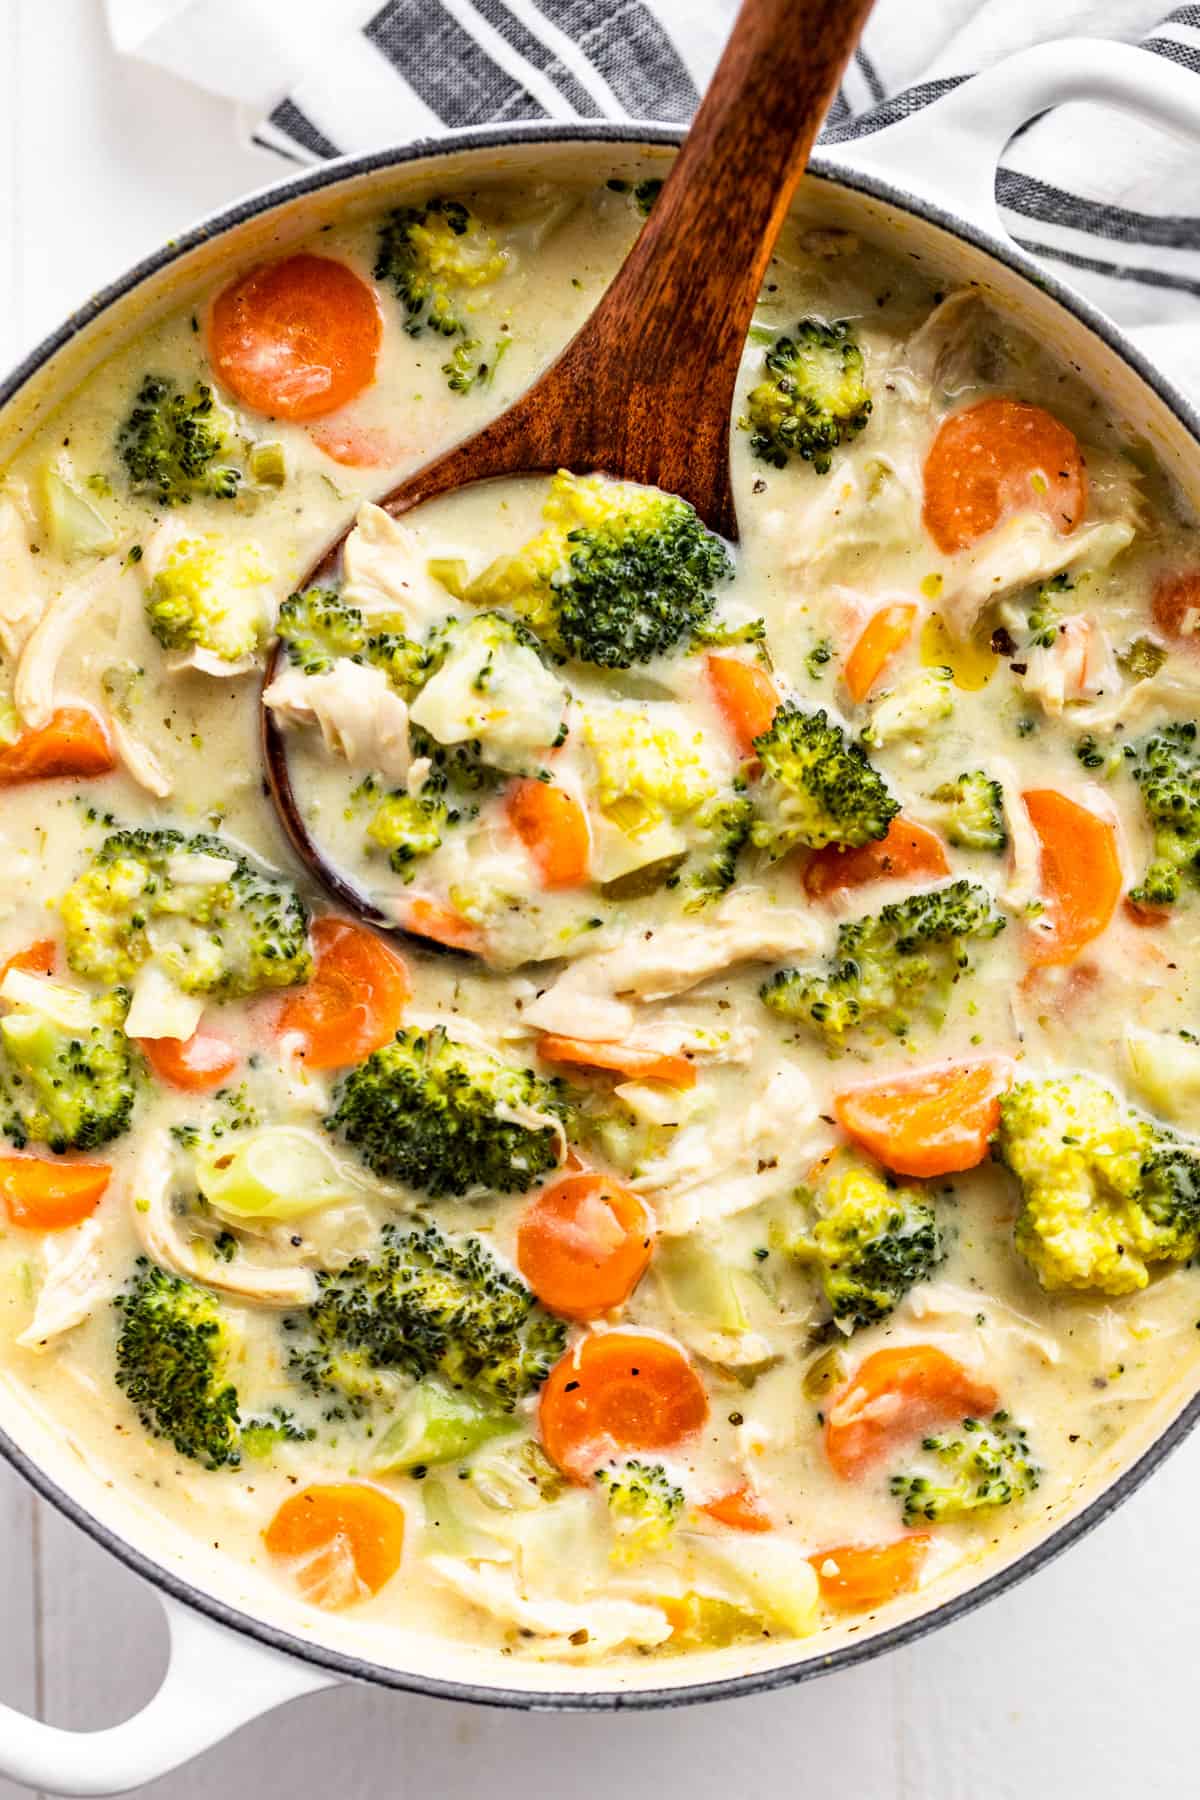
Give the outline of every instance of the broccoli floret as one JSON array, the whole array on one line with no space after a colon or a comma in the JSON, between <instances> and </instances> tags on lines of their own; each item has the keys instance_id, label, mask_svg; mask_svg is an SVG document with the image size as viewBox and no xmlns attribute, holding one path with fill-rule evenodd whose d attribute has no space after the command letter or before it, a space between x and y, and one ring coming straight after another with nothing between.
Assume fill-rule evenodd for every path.
<instances>
[{"instance_id":1,"label":"broccoli floret","mask_svg":"<svg viewBox=\"0 0 1200 1800\"><path fill-rule=\"evenodd\" d=\"M1140 787L1147 820L1154 834L1154 858L1138 886L1131 890L1131 900L1155 907L1169 907L1177 901L1185 881L1193 886L1200 885L1200 748L1197 744L1197 725L1191 722L1174 722L1147 736L1129 749L1134 779Z\"/></svg>"},{"instance_id":2,"label":"broccoli floret","mask_svg":"<svg viewBox=\"0 0 1200 1800\"><path fill-rule=\"evenodd\" d=\"M703 860L690 876L690 884L698 893L688 904L687 911L697 910L726 892L733 886L741 853L749 839L754 819L754 804L748 795L740 793L715 805L702 821L712 836Z\"/></svg>"},{"instance_id":3,"label":"broccoli floret","mask_svg":"<svg viewBox=\"0 0 1200 1800\"><path fill-rule=\"evenodd\" d=\"M941 1258L941 1241L933 1208L914 1191L889 1187L879 1176L858 1165L835 1171L814 1201L817 1215L809 1233L798 1239L786 1238L783 1247L800 1262L815 1267L835 1318L854 1327L869 1325L887 1317L914 1284L927 1280Z\"/></svg>"},{"instance_id":4,"label":"broccoli floret","mask_svg":"<svg viewBox=\"0 0 1200 1800\"><path fill-rule=\"evenodd\" d=\"M19 1148L30 1142L44 1143L55 1152L95 1149L122 1135L130 1126L137 1085L134 1056L123 1027L129 997L122 989L116 989L95 1000L77 997L87 1023L69 1025L31 1006L11 1009L0 1021L0 1082L6 1106L5 1132Z\"/></svg>"},{"instance_id":5,"label":"broccoli floret","mask_svg":"<svg viewBox=\"0 0 1200 1800\"><path fill-rule=\"evenodd\" d=\"M543 512L548 527L518 553L498 559L467 587L471 603L512 608L556 654L606 668L627 668L666 653L706 622L713 610L715 587L733 575L732 563L723 542L705 528L688 502L652 488L561 471L554 478Z\"/></svg>"},{"instance_id":6,"label":"broccoli floret","mask_svg":"<svg viewBox=\"0 0 1200 1800\"><path fill-rule=\"evenodd\" d=\"M232 546L213 534L178 539L168 551L159 570L147 586L144 605L147 625L164 648L183 653L196 646L229 663L256 656L264 647L270 630L267 597L273 574L255 543Z\"/></svg>"},{"instance_id":7,"label":"broccoli floret","mask_svg":"<svg viewBox=\"0 0 1200 1800\"><path fill-rule=\"evenodd\" d=\"M596 762L596 798L603 813L626 834L637 839L666 820L678 822L693 814L714 797L714 784L700 747L669 726L657 724L645 713L627 706L590 711L585 717L584 736Z\"/></svg>"},{"instance_id":8,"label":"broccoli floret","mask_svg":"<svg viewBox=\"0 0 1200 1800\"><path fill-rule=\"evenodd\" d=\"M1030 648L1051 648L1056 640L1062 623L1062 613L1054 597L1074 590L1074 583L1067 573L1060 574L1041 584L1027 615Z\"/></svg>"},{"instance_id":9,"label":"broccoli floret","mask_svg":"<svg viewBox=\"0 0 1200 1800\"><path fill-rule=\"evenodd\" d=\"M1153 1122L1124 1105L1112 1091L1090 1075L1078 1074L1016 1084L1003 1099L994 1152L1019 1180L1023 1201L1015 1229L1015 1244L1047 1290L1094 1289L1116 1296L1146 1287L1152 1263L1190 1261L1200 1245L1200 1159Z\"/></svg>"},{"instance_id":10,"label":"broccoli floret","mask_svg":"<svg viewBox=\"0 0 1200 1800\"><path fill-rule=\"evenodd\" d=\"M220 1305L211 1293L140 1258L130 1287L113 1302L120 1315L115 1376L147 1430L170 1441L178 1452L213 1470L240 1463L239 1396L228 1376L233 1347Z\"/></svg>"},{"instance_id":11,"label":"broccoli floret","mask_svg":"<svg viewBox=\"0 0 1200 1800\"><path fill-rule=\"evenodd\" d=\"M431 1225L402 1234L386 1226L378 1254L354 1259L342 1271L318 1273L318 1297L308 1311L285 1322L292 1339L290 1373L314 1392L340 1392L358 1412L389 1390L377 1378L390 1370L418 1379L438 1374L455 1389L468 1388L509 1411L540 1385L565 1347L566 1325L540 1308L531 1291L474 1237L454 1242Z\"/></svg>"},{"instance_id":12,"label":"broccoli floret","mask_svg":"<svg viewBox=\"0 0 1200 1800\"><path fill-rule=\"evenodd\" d=\"M748 394L745 426L751 430L750 446L755 457L783 469L793 454L811 463L816 472L824 474L830 469L833 449L862 432L868 422L873 405L865 381L863 356L846 322L827 325L811 319L799 322L792 335L781 335L764 355L763 378Z\"/></svg>"},{"instance_id":13,"label":"broccoli floret","mask_svg":"<svg viewBox=\"0 0 1200 1800\"><path fill-rule=\"evenodd\" d=\"M789 704L779 706L769 729L753 741L762 772L751 841L777 860L799 845L818 847L832 843L853 848L883 838L900 807L858 743L848 741L843 730L821 710L809 713Z\"/></svg>"},{"instance_id":14,"label":"broccoli floret","mask_svg":"<svg viewBox=\"0 0 1200 1800\"><path fill-rule=\"evenodd\" d=\"M558 1119L562 1104L558 1084L497 1061L483 1051L452 1039L441 1028L428 1032L405 1030L346 1077L338 1091L336 1109L325 1124L349 1141L375 1175L409 1185L436 1198L487 1190L500 1193L525 1192L559 1163L562 1137Z\"/></svg>"},{"instance_id":15,"label":"broccoli floret","mask_svg":"<svg viewBox=\"0 0 1200 1800\"><path fill-rule=\"evenodd\" d=\"M596 1470L596 1480L604 1487L616 1536L611 1559L621 1567L662 1549L669 1543L684 1508L685 1496L683 1490L671 1482L663 1465L630 1460L609 1469Z\"/></svg>"},{"instance_id":16,"label":"broccoli floret","mask_svg":"<svg viewBox=\"0 0 1200 1800\"><path fill-rule=\"evenodd\" d=\"M949 1472L934 1478L919 1474L895 1475L890 1482L891 1493L903 1501L904 1522L909 1525L962 1518L979 1509L1002 1507L1020 1500L1038 1488L1041 1472L1031 1457L1025 1429L1015 1424L1006 1412L997 1412L987 1425L969 1417L961 1422L961 1436L933 1436L923 1439L922 1448Z\"/></svg>"},{"instance_id":17,"label":"broccoli floret","mask_svg":"<svg viewBox=\"0 0 1200 1800\"><path fill-rule=\"evenodd\" d=\"M195 496L229 500L236 497L242 477L240 468L219 460L229 455L229 419L216 402L212 388L200 382L186 391L171 377L146 375L116 439L117 450L125 466L132 493L166 506L189 503Z\"/></svg>"},{"instance_id":18,"label":"broccoli floret","mask_svg":"<svg viewBox=\"0 0 1200 1800\"><path fill-rule=\"evenodd\" d=\"M1007 923L984 887L961 879L946 886L915 894L882 908L880 912L840 925L831 967L825 972L781 969L759 991L765 1003L783 1017L813 1025L835 1046L855 1026L882 1025L898 1035L906 1034L918 1012L936 1024L944 1015L952 986L969 968L968 944L994 938Z\"/></svg>"},{"instance_id":19,"label":"broccoli floret","mask_svg":"<svg viewBox=\"0 0 1200 1800\"><path fill-rule=\"evenodd\" d=\"M390 283L407 314L405 330L414 337L428 329L445 336L470 335L465 319L471 293L498 280L507 269L509 257L469 208L457 200L437 197L420 207L401 207L388 214L380 230L373 278Z\"/></svg>"},{"instance_id":20,"label":"broccoli floret","mask_svg":"<svg viewBox=\"0 0 1200 1800\"><path fill-rule=\"evenodd\" d=\"M75 973L108 983L131 981L143 964L153 959L182 991L234 999L303 982L311 975L307 912L292 882L263 869L222 839L206 834L190 836L172 829L118 831L104 840L88 867L59 901L66 932L67 961Z\"/></svg>"},{"instance_id":21,"label":"broccoli floret","mask_svg":"<svg viewBox=\"0 0 1200 1800\"><path fill-rule=\"evenodd\" d=\"M345 602L336 589L317 587L290 595L280 609L276 630L291 663L313 676L329 671L337 660L346 659L383 668L392 686L407 699L414 696L437 664L438 652L412 641L401 631L370 629L361 611Z\"/></svg>"},{"instance_id":22,"label":"broccoli floret","mask_svg":"<svg viewBox=\"0 0 1200 1800\"><path fill-rule=\"evenodd\" d=\"M955 781L943 783L929 797L941 809L940 822L947 838L953 846L971 851L1001 852L1007 847L1008 836L1004 818L1002 789L1000 783L980 769L960 774Z\"/></svg>"},{"instance_id":23,"label":"broccoli floret","mask_svg":"<svg viewBox=\"0 0 1200 1800\"><path fill-rule=\"evenodd\" d=\"M456 815L450 813L443 799L434 794L411 795L401 790L387 796L376 810L367 827L366 835L369 843L385 851L392 869L411 880L414 863L435 851L441 843L444 830Z\"/></svg>"}]
</instances>

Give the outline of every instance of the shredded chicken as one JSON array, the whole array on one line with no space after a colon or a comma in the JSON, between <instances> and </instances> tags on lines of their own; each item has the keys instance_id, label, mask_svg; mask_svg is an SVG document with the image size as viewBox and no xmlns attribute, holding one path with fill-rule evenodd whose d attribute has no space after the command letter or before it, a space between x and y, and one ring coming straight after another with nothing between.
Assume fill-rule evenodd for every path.
<instances>
[{"instance_id":1,"label":"shredded chicken","mask_svg":"<svg viewBox=\"0 0 1200 1800\"><path fill-rule=\"evenodd\" d=\"M99 1254L104 1228L99 1220L92 1216L68 1233L45 1239L44 1254L48 1268L38 1294L34 1314L29 1326L15 1339L18 1345L31 1350L44 1351L52 1341L78 1326L115 1291L116 1281L103 1265Z\"/></svg>"},{"instance_id":2,"label":"shredded chicken","mask_svg":"<svg viewBox=\"0 0 1200 1800\"><path fill-rule=\"evenodd\" d=\"M14 703L21 718L32 729L46 725L55 707L59 663L77 634L85 616L92 622L97 614L118 612L135 586L127 565L128 543L123 543L114 553L97 564L86 576L64 588L45 610L24 645L17 667L14 685Z\"/></svg>"},{"instance_id":3,"label":"shredded chicken","mask_svg":"<svg viewBox=\"0 0 1200 1800\"><path fill-rule=\"evenodd\" d=\"M992 773L1001 786L1005 824L1009 842L1009 865L1000 897L1011 911L1022 911L1039 896L1041 881L1041 860L1040 845L1022 798L1016 771L1007 760L993 758Z\"/></svg>"},{"instance_id":4,"label":"shredded chicken","mask_svg":"<svg viewBox=\"0 0 1200 1800\"><path fill-rule=\"evenodd\" d=\"M326 748L352 765L379 771L390 781L404 781L411 763L408 709L403 699L393 691L383 670L342 657L327 672L306 676L301 669L289 667L268 686L262 699L284 726L319 725Z\"/></svg>"},{"instance_id":5,"label":"shredded chicken","mask_svg":"<svg viewBox=\"0 0 1200 1800\"><path fill-rule=\"evenodd\" d=\"M173 791L172 783L155 754L115 715L107 715L107 725L116 751L123 766L134 781L153 796L160 799L169 797Z\"/></svg>"},{"instance_id":6,"label":"shredded chicken","mask_svg":"<svg viewBox=\"0 0 1200 1800\"><path fill-rule=\"evenodd\" d=\"M1020 678L1023 692L1039 702L1045 712L1056 717L1061 715L1067 703L1101 696L1120 688L1120 678L1107 634L1087 615L1077 614L1061 620L1052 645L1035 648L1027 654L1025 675Z\"/></svg>"},{"instance_id":7,"label":"shredded chicken","mask_svg":"<svg viewBox=\"0 0 1200 1800\"><path fill-rule=\"evenodd\" d=\"M970 287L954 291L934 306L920 326L907 339L897 368L890 372L904 398L916 406L929 406L935 395L953 397L979 384L980 316L984 306L978 290Z\"/></svg>"},{"instance_id":8,"label":"shredded chicken","mask_svg":"<svg viewBox=\"0 0 1200 1800\"><path fill-rule=\"evenodd\" d=\"M579 1601L527 1598L521 1594L512 1571L492 1564L475 1564L436 1554L425 1559L425 1567L460 1596L495 1617L539 1638L539 1651L570 1660L591 1660L626 1645L648 1647L663 1643L671 1634L671 1624L660 1607L630 1600L610 1598Z\"/></svg>"},{"instance_id":9,"label":"shredded chicken","mask_svg":"<svg viewBox=\"0 0 1200 1800\"><path fill-rule=\"evenodd\" d=\"M1038 584L1085 561L1092 568L1106 567L1133 541L1137 526L1132 516L1102 520L1063 536L1041 513L1021 512L998 525L973 547L948 561L939 610L949 630L960 639L968 636L989 604L1016 590Z\"/></svg>"},{"instance_id":10,"label":"shredded chicken","mask_svg":"<svg viewBox=\"0 0 1200 1800\"><path fill-rule=\"evenodd\" d=\"M6 495L0 495L0 642L7 657L17 659L42 614L45 602L36 580L35 560L31 552L24 522L16 503Z\"/></svg>"},{"instance_id":11,"label":"shredded chicken","mask_svg":"<svg viewBox=\"0 0 1200 1800\"><path fill-rule=\"evenodd\" d=\"M744 962L775 962L794 955L811 956L824 948L829 926L811 911L770 905L758 890L748 886L733 893L702 920L671 923L572 964L525 1012L526 1021L541 1029L603 1042L627 1038L635 1024L635 1006L672 998Z\"/></svg>"},{"instance_id":12,"label":"shredded chicken","mask_svg":"<svg viewBox=\"0 0 1200 1800\"><path fill-rule=\"evenodd\" d=\"M256 1267L240 1255L227 1263L197 1250L187 1234L186 1222L173 1209L172 1157L167 1139L161 1134L150 1140L137 1163L130 1186L131 1219L143 1248L154 1261L178 1275L247 1302L281 1308L304 1306L314 1298L315 1280L310 1271L293 1267Z\"/></svg>"},{"instance_id":13,"label":"shredded chicken","mask_svg":"<svg viewBox=\"0 0 1200 1800\"><path fill-rule=\"evenodd\" d=\"M919 1324L943 1320L974 1325L982 1313L984 1323L976 1327L985 1343L998 1337L1012 1337L1024 1344L1045 1363L1053 1366L1062 1360L1062 1347L1054 1336L1042 1330L1023 1314L990 1295L985 1298L976 1290L965 1289L948 1282L923 1283L911 1290L905 1302L908 1311Z\"/></svg>"},{"instance_id":14,"label":"shredded chicken","mask_svg":"<svg viewBox=\"0 0 1200 1800\"><path fill-rule=\"evenodd\" d=\"M368 616L401 611L409 634L424 638L429 627L446 617L446 593L430 578L411 531L374 503L364 502L343 549L343 598Z\"/></svg>"}]
</instances>

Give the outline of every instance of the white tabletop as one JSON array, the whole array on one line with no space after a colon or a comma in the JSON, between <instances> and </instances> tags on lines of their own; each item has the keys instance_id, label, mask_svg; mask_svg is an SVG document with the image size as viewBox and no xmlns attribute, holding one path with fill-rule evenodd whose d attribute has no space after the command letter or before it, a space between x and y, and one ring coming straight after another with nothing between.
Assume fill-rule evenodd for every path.
<instances>
[{"instance_id":1,"label":"white tabletop","mask_svg":"<svg viewBox=\"0 0 1200 1800\"><path fill-rule=\"evenodd\" d=\"M317 1696L255 1725L155 1790L181 1800L367 1800L530 1800L531 1793L602 1800L734 1800L834 1793L860 1800L1102 1800L1193 1793L1197 1779L1194 1627L1200 1619L1200 1434L1113 1519L1029 1584L934 1638L853 1672L776 1696L666 1714L610 1718L531 1717L347 1689ZM99 0L0 0L0 365L6 366L89 292L198 215L281 173L274 157L237 144L227 108L183 86L114 59L104 38ZM166 1643L154 1596L0 1468L0 1698L67 1726L97 1727L128 1715L152 1692ZM0 1781L0 1800L28 1792Z\"/></svg>"}]
</instances>

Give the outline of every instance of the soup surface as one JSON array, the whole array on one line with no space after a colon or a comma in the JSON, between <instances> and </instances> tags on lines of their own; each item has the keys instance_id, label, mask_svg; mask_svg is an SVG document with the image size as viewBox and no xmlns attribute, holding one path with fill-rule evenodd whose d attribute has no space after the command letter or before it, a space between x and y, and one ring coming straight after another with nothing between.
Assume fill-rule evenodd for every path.
<instances>
[{"instance_id":1,"label":"soup surface","mask_svg":"<svg viewBox=\"0 0 1200 1800\"><path fill-rule=\"evenodd\" d=\"M1200 872L1200 559L1194 527L1152 460L1090 390L970 291L938 291L924 268L798 216L784 232L746 348L733 457L741 543L723 544L676 498L585 472L476 487L396 522L372 502L408 470L503 408L577 328L637 234L656 189L615 180L594 190L483 190L344 222L285 258L243 268L109 358L17 454L0 481L0 768L6 877L0 910L0 1351L5 1379L114 1484L271 1584L281 1620L352 1611L366 1629L483 1644L527 1663L657 1657L811 1636L910 1602L1066 1511L1091 1470L1131 1440L1195 1356L1200 1235L1195 909ZM304 825L321 857L403 933L376 932L341 914L290 853L266 796L257 740L264 692ZM337 573L318 590L298 587L322 546L354 521Z\"/></svg>"}]
</instances>

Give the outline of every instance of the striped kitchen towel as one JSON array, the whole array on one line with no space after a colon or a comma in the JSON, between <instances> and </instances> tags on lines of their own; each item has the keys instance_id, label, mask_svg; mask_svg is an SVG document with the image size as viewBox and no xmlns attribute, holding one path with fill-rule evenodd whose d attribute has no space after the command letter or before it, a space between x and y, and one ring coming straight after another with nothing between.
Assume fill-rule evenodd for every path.
<instances>
[{"instance_id":1,"label":"striped kitchen towel","mask_svg":"<svg viewBox=\"0 0 1200 1800\"><path fill-rule=\"evenodd\" d=\"M443 128L517 120L624 118L687 121L720 53L737 0L383 0L106 0L116 45L237 101L255 141L297 162L311 162L438 133ZM1011 145L999 175L999 195L1010 231L1128 327L1200 319L1200 154L1108 109L1075 103L1039 119ZM866 133L924 106L977 70L1024 46L1067 35L1108 36L1137 44L1200 75L1200 4L1182 4L1164 16L1164 0L878 0L866 36L825 124L827 143Z\"/></svg>"}]
</instances>

